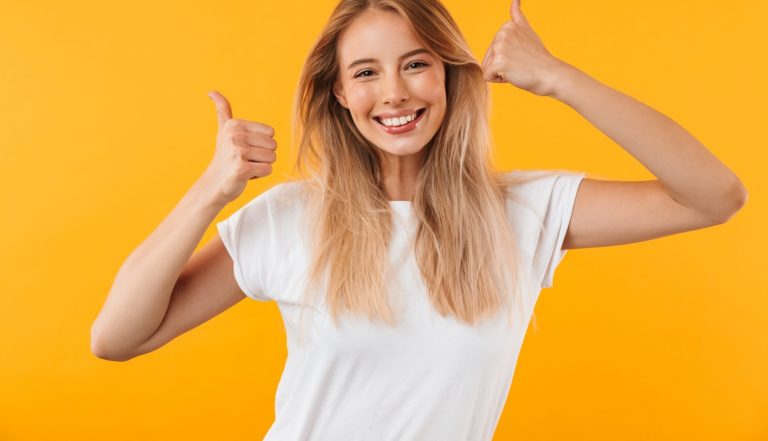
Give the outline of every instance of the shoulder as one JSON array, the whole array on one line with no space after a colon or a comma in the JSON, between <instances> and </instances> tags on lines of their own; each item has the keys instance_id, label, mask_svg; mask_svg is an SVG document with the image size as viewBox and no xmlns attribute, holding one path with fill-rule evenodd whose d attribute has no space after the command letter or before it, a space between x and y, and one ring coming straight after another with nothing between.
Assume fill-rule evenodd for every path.
<instances>
[{"instance_id":1,"label":"shoulder","mask_svg":"<svg viewBox=\"0 0 768 441\"><path fill-rule=\"evenodd\" d=\"M538 169L526 170L517 169L502 173L502 179L508 212L515 218L532 216L542 223L546 217L557 215L557 211L566 208L574 198L581 181L587 174L583 172L563 169Z\"/></svg>"},{"instance_id":2,"label":"shoulder","mask_svg":"<svg viewBox=\"0 0 768 441\"><path fill-rule=\"evenodd\" d=\"M306 190L306 181L286 181L277 183L263 191L245 203L245 206L259 206L265 209L274 209L282 206L294 204L302 200Z\"/></svg>"},{"instance_id":3,"label":"shoulder","mask_svg":"<svg viewBox=\"0 0 768 441\"><path fill-rule=\"evenodd\" d=\"M243 203L221 222L229 224L236 228L244 228L259 227L269 224L279 224L301 215L303 188L302 182L296 181L288 181L275 184Z\"/></svg>"},{"instance_id":4,"label":"shoulder","mask_svg":"<svg viewBox=\"0 0 768 441\"><path fill-rule=\"evenodd\" d=\"M514 170L503 172L504 180L509 190L516 193L533 194L552 188L558 180L577 180L586 176L585 172L562 169L514 169Z\"/></svg>"},{"instance_id":5,"label":"shoulder","mask_svg":"<svg viewBox=\"0 0 768 441\"><path fill-rule=\"evenodd\" d=\"M271 193L271 197L275 203L281 204L295 202L304 198L306 195L308 188L307 180L297 180L295 181L287 181L279 183L270 188Z\"/></svg>"}]
</instances>

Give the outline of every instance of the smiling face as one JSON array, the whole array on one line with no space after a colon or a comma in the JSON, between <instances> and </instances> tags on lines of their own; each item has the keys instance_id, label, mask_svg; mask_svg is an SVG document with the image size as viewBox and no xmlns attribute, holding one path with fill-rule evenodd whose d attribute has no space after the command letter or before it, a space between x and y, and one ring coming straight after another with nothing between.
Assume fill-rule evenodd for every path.
<instances>
[{"instance_id":1,"label":"smiling face","mask_svg":"<svg viewBox=\"0 0 768 441\"><path fill-rule=\"evenodd\" d=\"M334 87L334 93L341 104L348 109L356 126L365 138L382 150L387 158L398 164L403 160L421 160L424 146L432 139L443 121L446 109L445 75L443 62L422 45L405 20L394 12L370 9L354 19L339 37L337 48L337 60L339 64L339 77Z\"/></svg>"}]
</instances>

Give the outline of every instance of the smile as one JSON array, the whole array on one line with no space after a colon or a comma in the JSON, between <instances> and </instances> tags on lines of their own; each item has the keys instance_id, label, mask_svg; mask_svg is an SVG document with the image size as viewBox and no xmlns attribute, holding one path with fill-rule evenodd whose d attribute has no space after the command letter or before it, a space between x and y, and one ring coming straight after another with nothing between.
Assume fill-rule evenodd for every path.
<instances>
[{"instance_id":1,"label":"smile","mask_svg":"<svg viewBox=\"0 0 768 441\"><path fill-rule=\"evenodd\" d=\"M399 134L403 133L408 132L416 128L418 124L422 119L426 109L421 109L416 112L416 116L413 120L402 125L388 126L384 125L382 121L377 117L373 118L378 124L386 133L393 134Z\"/></svg>"}]
</instances>

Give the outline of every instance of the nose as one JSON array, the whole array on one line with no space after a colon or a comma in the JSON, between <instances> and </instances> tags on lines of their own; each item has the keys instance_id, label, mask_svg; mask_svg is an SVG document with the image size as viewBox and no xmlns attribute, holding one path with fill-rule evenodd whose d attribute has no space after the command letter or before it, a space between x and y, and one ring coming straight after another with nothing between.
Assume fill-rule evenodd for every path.
<instances>
[{"instance_id":1,"label":"nose","mask_svg":"<svg viewBox=\"0 0 768 441\"><path fill-rule=\"evenodd\" d=\"M383 86L382 95L384 104L394 104L408 100L409 96L406 85L402 78L398 75L391 75L383 81Z\"/></svg>"}]
</instances>

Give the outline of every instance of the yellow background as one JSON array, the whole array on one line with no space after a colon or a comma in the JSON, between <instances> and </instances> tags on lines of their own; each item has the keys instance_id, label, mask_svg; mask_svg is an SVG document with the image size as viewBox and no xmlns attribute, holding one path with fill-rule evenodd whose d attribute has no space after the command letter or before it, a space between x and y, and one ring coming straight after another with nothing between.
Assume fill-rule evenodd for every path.
<instances>
[{"instance_id":1,"label":"yellow background","mask_svg":"<svg viewBox=\"0 0 768 441\"><path fill-rule=\"evenodd\" d=\"M299 2L2 2L0 9L0 220L4 238L0 253L0 440L262 439L274 417L273 399L286 354L283 326L276 304L246 301L152 353L121 363L100 360L90 353L89 330L125 257L158 225L207 166L215 149L216 113L207 91L217 89L230 99L235 116L275 126L279 157L273 175L250 183L245 193L221 212L219 221L267 188L283 180L293 162L289 137L291 100L304 58L336 2L328 0ZM522 9L551 52L601 81L653 107L679 122L740 176L751 194L746 206L727 224L636 244L570 251L556 273L554 289L543 290L536 310L537 330L529 330L495 440L767 440L768 436L768 292L766 256L766 88L767 6L758 1L525 1ZM572 109L554 99L536 96L507 84L493 84L493 121L498 168L543 168L585 171L594 177L633 180L653 178L644 167ZM479 60L500 25L508 19L508 1L451 0L446 2ZM217 232L212 224L202 242Z\"/></svg>"}]
</instances>

